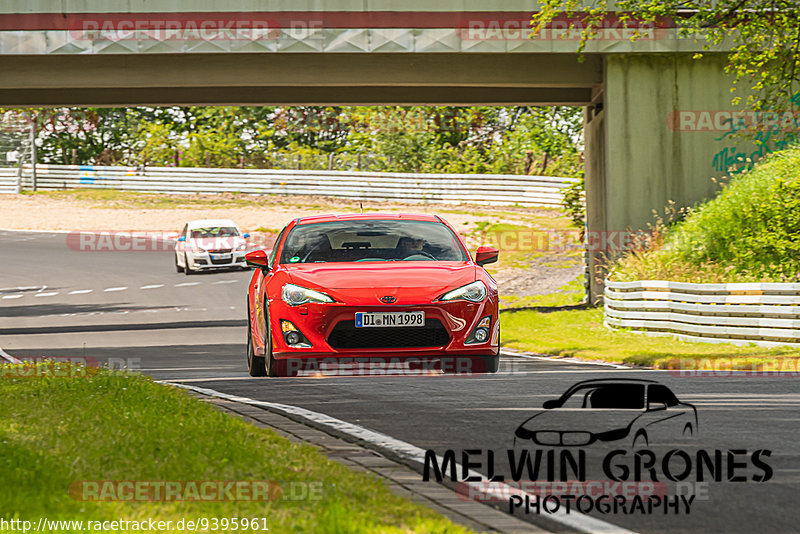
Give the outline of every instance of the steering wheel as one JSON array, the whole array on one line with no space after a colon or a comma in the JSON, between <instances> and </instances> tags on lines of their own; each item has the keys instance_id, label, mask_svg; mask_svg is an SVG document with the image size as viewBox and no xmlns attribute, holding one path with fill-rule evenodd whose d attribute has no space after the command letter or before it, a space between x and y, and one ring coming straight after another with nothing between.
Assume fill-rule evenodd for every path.
<instances>
[{"instance_id":1,"label":"steering wheel","mask_svg":"<svg viewBox=\"0 0 800 534\"><path fill-rule=\"evenodd\" d=\"M306 262L312 253L318 249L322 244L322 242L318 242L308 250L308 251L302 258L300 262L301 263L306 263Z\"/></svg>"},{"instance_id":2,"label":"steering wheel","mask_svg":"<svg viewBox=\"0 0 800 534\"><path fill-rule=\"evenodd\" d=\"M414 258L418 256L422 256L435 261L438 259L436 257L427 252L423 251L419 250L421 251L416 251L412 254L404 258L403 257L403 261L413 261L413 257Z\"/></svg>"}]
</instances>

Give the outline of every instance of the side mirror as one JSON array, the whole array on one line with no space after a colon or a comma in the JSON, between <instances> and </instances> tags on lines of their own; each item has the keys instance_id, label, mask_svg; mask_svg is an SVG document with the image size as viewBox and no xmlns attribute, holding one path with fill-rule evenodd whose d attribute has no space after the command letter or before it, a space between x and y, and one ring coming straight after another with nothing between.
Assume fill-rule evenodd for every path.
<instances>
[{"instance_id":1,"label":"side mirror","mask_svg":"<svg viewBox=\"0 0 800 534\"><path fill-rule=\"evenodd\" d=\"M475 257L475 261L478 265L482 266L488 264L496 262L498 260L499 252L498 250L492 247L486 246L482 246L477 249Z\"/></svg>"},{"instance_id":2,"label":"side mirror","mask_svg":"<svg viewBox=\"0 0 800 534\"><path fill-rule=\"evenodd\" d=\"M655 402L651 403L648 403L647 410L648 411L660 411L668 409L666 403L660 402Z\"/></svg>"},{"instance_id":3,"label":"side mirror","mask_svg":"<svg viewBox=\"0 0 800 534\"><path fill-rule=\"evenodd\" d=\"M544 410L545 409L551 409L558 408L559 406L559 400L557 399L550 399L552 400L545 401L543 405Z\"/></svg>"},{"instance_id":4,"label":"side mirror","mask_svg":"<svg viewBox=\"0 0 800 534\"><path fill-rule=\"evenodd\" d=\"M245 254L245 260L247 264L251 266L260 268L263 270L269 270L268 259L267 253L263 250L255 250Z\"/></svg>"},{"instance_id":5,"label":"side mirror","mask_svg":"<svg viewBox=\"0 0 800 534\"><path fill-rule=\"evenodd\" d=\"M243 237L246 239L250 237L250 234L249 233L245 233L244 232Z\"/></svg>"},{"instance_id":6,"label":"side mirror","mask_svg":"<svg viewBox=\"0 0 800 534\"><path fill-rule=\"evenodd\" d=\"M184 236L179 236L177 240L177 241L181 242L185 242L186 241L186 237Z\"/></svg>"}]
</instances>

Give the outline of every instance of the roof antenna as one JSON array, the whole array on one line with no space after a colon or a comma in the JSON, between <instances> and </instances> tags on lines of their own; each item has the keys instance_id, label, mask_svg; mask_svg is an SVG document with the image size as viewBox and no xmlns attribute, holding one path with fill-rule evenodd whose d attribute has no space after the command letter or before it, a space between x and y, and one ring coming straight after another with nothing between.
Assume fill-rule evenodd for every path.
<instances>
[{"instance_id":1,"label":"roof antenna","mask_svg":"<svg viewBox=\"0 0 800 534\"><path fill-rule=\"evenodd\" d=\"M360 202L360 213L363 214L363 202Z\"/></svg>"}]
</instances>

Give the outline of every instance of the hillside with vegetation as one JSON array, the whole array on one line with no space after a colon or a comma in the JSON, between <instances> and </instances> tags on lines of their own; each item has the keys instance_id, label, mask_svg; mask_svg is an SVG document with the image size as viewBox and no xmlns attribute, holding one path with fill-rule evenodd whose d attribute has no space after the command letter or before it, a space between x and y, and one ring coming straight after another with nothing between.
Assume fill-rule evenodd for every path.
<instances>
[{"instance_id":1,"label":"hillside with vegetation","mask_svg":"<svg viewBox=\"0 0 800 534\"><path fill-rule=\"evenodd\" d=\"M774 154L749 171L737 176L724 185L717 197L697 207L679 214L680 221L667 226L660 220L654 224L652 238L617 262L610 275L611 279L618 281L641 280L667 280L687 282L800 282L800 147Z\"/></svg>"}]
</instances>

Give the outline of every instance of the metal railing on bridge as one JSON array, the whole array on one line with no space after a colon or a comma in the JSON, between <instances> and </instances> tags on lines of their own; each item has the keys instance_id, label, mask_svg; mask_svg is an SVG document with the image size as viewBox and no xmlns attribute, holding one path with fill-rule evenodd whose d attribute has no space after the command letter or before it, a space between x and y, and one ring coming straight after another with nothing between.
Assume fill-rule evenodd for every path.
<instances>
[{"instance_id":1,"label":"metal railing on bridge","mask_svg":"<svg viewBox=\"0 0 800 534\"><path fill-rule=\"evenodd\" d=\"M149 167L145 168L110 166L50 165L38 164L35 173L35 188L42 190L84 188L113 189L129 191L173 193L210 193L233 192L253 194L296 195L314 195L349 198L366 201L399 201L413 203L479 204L556 207L560 206L563 192L575 179L558 177L478 174L424 174L345 171L238 169L168 167ZM30 164L22 167L21 187L25 189L34 189L34 181Z\"/></svg>"}]
</instances>

